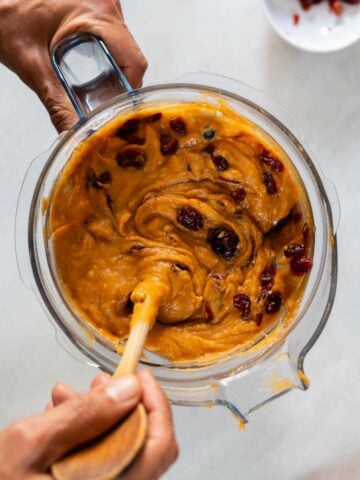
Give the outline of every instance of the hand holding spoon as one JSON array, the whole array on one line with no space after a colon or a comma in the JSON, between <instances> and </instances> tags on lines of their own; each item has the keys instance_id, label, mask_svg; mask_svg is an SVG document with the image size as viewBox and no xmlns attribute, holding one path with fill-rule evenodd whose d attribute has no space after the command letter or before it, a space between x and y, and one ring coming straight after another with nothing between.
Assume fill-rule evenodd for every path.
<instances>
[{"instance_id":1,"label":"hand holding spoon","mask_svg":"<svg viewBox=\"0 0 360 480\"><path fill-rule=\"evenodd\" d=\"M55 480L110 480L116 478L134 459L144 443L147 431L147 419L144 406L140 403L134 410L121 424L116 426L104 435L78 448L53 464L51 470ZM132 293L131 298L134 305L130 334L120 363L112 378L117 378L123 375L135 373L137 365L141 357L145 341L148 333L155 321L160 303L168 291L168 287L162 283L152 280L145 280L136 287Z\"/></svg>"}]
</instances>

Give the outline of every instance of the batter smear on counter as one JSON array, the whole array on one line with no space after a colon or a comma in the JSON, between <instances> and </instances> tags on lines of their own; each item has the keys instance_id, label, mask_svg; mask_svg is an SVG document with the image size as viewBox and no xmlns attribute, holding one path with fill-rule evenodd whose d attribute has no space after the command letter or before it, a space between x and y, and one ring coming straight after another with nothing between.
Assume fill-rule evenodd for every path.
<instances>
[{"instance_id":1,"label":"batter smear on counter","mask_svg":"<svg viewBox=\"0 0 360 480\"><path fill-rule=\"evenodd\" d=\"M79 146L60 175L50 202L50 237L53 242L56 266L61 285L72 308L104 336L116 343L127 338L133 305L129 297L138 284L149 281L168 286L159 306L157 320L148 337L146 348L174 361L186 361L217 356L250 342L277 321L287 326L295 316L312 262L314 228L308 201L303 185L284 151L258 127L222 104L218 106L199 102L138 110L108 123Z\"/></svg>"}]
</instances>

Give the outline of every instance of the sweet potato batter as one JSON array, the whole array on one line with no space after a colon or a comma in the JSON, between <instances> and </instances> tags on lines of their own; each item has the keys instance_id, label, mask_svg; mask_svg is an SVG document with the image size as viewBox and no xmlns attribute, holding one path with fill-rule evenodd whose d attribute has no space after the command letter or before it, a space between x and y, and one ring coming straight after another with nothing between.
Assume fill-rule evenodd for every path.
<instances>
[{"instance_id":1,"label":"sweet potato batter","mask_svg":"<svg viewBox=\"0 0 360 480\"><path fill-rule=\"evenodd\" d=\"M255 125L235 113L225 105L213 106L208 102L137 110L114 120L96 132L77 148L58 179L50 203L50 232L59 279L71 306L103 335L116 343L127 337L132 310L131 293L140 282L148 282L163 290L156 322L145 347L174 361L186 361L221 354L252 341L262 332L278 321L286 324L293 319L311 266L313 227L309 206L303 186L286 155L274 141Z\"/></svg>"}]
</instances>

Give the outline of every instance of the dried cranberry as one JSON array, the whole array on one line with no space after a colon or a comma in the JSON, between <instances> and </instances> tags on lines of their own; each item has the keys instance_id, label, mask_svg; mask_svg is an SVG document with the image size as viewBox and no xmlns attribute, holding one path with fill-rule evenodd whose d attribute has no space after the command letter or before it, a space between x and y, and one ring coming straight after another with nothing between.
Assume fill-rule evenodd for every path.
<instances>
[{"instance_id":1,"label":"dried cranberry","mask_svg":"<svg viewBox=\"0 0 360 480\"><path fill-rule=\"evenodd\" d=\"M272 227L270 231L273 232L277 233L281 232L284 227L289 224L292 219L292 212L290 211L288 215L287 215L281 219Z\"/></svg>"},{"instance_id":2,"label":"dried cranberry","mask_svg":"<svg viewBox=\"0 0 360 480\"><path fill-rule=\"evenodd\" d=\"M215 145L212 143L208 144L203 150L205 152L211 155L212 155L215 149Z\"/></svg>"},{"instance_id":3,"label":"dried cranberry","mask_svg":"<svg viewBox=\"0 0 360 480\"><path fill-rule=\"evenodd\" d=\"M308 10L312 5L316 3L321 3L319 2L323 0L300 0L302 7L304 10Z\"/></svg>"},{"instance_id":4,"label":"dried cranberry","mask_svg":"<svg viewBox=\"0 0 360 480\"><path fill-rule=\"evenodd\" d=\"M307 10L314 5L322 2L324 0L300 0L301 5L304 10ZM331 6L334 3L338 2L340 0L328 0L328 2ZM360 1L358 0L343 0L348 2L350 2L349 3L353 1Z\"/></svg>"},{"instance_id":5,"label":"dried cranberry","mask_svg":"<svg viewBox=\"0 0 360 480\"><path fill-rule=\"evenodd\" d=\"M131 294L129 294L127 301L124 307L124 310L127 315L132 315L134 307L134 304L131 299Z\"/></svg>"},{"instance_id":6,"label":"dried cranberry","mask_svg":"<svg viewBox=\"0 0 360 480\"><path fill-rule=\"evenodd\" d=\"M175 265L177 269L181 270L182 271L190 271L189 267L187 265L179 264L181 263L176 263Z\"/></svg>"},{"instance_id":7,"label":"dried cranberry","mask_svg":"<svg viewBox=\"0 0 360 480\"><path fill-rule=\"evenodd\" d=\"M305 244L307 243L309 239L310 231L309 227L307 223L304 223L302 231L302 233Z\"/></svg>"},{"instance_id":8,"label":"dried cranberry","mask_svg":"<svg viewBox=\"0 0 360 480\"><path fill-rule=\"evenodd\" d=\"M272 288L274 284L274 279L276 272L276 266L273 262L265 267L260 276L261 286L263 291L270 291Z\"/></svg>"},{"instance_id":9,"label":"dried cranberry","mask_svg":"<svg viewBox=\"0 0 360 480\"><path fill-rule=\"evenodd\" d=\"M126 146L116 155L116 160L119 166L125 168L131 168L140 169L145 165L146 161L146 156L145 152L141 149L137 147L130 146Z\"/></svg>"},{"instance_id":10,"label":"dried cranberry","mask_svg":"<svg viewBox=\"0 0 360 480\"><path fill-rule=\"evenodd\" d=\"M274 172L278 173L283 171L284 167L281 161L271 156L269 152L265 150L260 156L260 160L266 165L270 167Z\"/></svg>"},{"instance_id":11,"label":"dried cranberry","mask_svg":"<svg viewBox=\"0 0 360 480\"><path fill-rule=\"evenodd\" d=\"M210 154L213 162L217 170L221 172L226 170L229 168L229 164L228 160L221 155L214 155L215 147L215 146L212 142L205 147L203 151Z\"/></svg>"},{"instance_id":12,"label":"dried cranberry","mask_svg":"<svg viewBox=\"0 0 360 480\"><path fill-rule=\"evenodd\" d=\"M294 210L292 214L292 218L295 224L296 223L297 223L301 221L303 217L302 212L300 211L295 210L295 212Z\"/></svg>"},{"instance_id":13,"label":"dried cranberry","mask_svg":"<svg viewBox=\"0 0 360 480\"><path fill-rule=\"evenodd\" d=\"M231 192L231 195L235 203L238 204L244 201L244 200L246 196L246 191L244 188L240 188Z\"/></svg>"},{"instance_id":14,"label":"dried cranberry","mask_svg":"<svg viewBox=\"0 0 360 480\"><path fill-rule=\"evenodd\" d=\"M293 14L293 22L294 26L297 26L299 24L300 18L299 14Z\"/></svg>"},{"instance_id":15,"label":"dried cranberry","mask_svg":"<svg viewBox=\"0 0 360 480\"><path fill-rule=\"evenodd\" d=\"M158 113L153 114L143 117L142 116L142 121L146 123L153 123L161 119L162 115L162 113L160 112L156 112Z\"/></svg>"},{"instance_id":16,"label":"dried cranberry","mask_svg":"<svg viewBox=\"0 0 360 480\"><path fill-rule=\"evenodd\" d=\"M296 207L292 207L294 208L284 217L277 222L270 230L270 232L274 232L277 233L281 232L283 228L291 222L297 223L301 221L303 217L302 212L297 210Z\"/></svg>"},{"instance_id":17,"label":"dried cranberry","mask_svg":"<svg viewBox=\"0 0 360 480\"><path fill-rule=\"evenodd\" d=\"M177 151L178 147L178 140L174 138L170 137L172 136L168 134L162 134L160 138L160 149L163 156L174 154Z\"/></svg>"},{"instance_id":18,"label":"dried cranberry","mask_svg":"<svg viewBox=\"0 0 360 480\"><path fill-rule=\"evenodd\" d=\"M284 253L287 258L299 256L303 256L306 252L306 248L304 244L300 243L291 243L284 249Z\"/></svg>"},{"instance_id":19,"label":"dried cranberry","mask_svg":"<svg viewBox=\"0 0 360 480\"><path fill-rule=\"evenodd\" d=\"M210 306L209 302L207 300L204 305L206 319L209 321L212 321L214 319L214 315Z\"/></svg>"},{"instance_id":20,"label":"dried cranberry","mask_svg":"<svg viewBox=\"0 0 360 480\"><path fill-rule=\"evenodd\" d=\"M97 184L108 185L110 184L112 179L111 174L109 171L105 171L99 175L96 179Z\"/></svg>"},{"instance_id":21,"label":"dried cranberry","mask_svg":"<svg viewBox=\"0 0 360 480\"><path fill-rule=\"evenodd\" d=\"M143 145L146 143L146 139L142 137L140 137L136 135L131 135L130 137L129 135L128 142L130 144L134 144L142 146Z\"/></svg>"},{"instance_id":22,"label":"dried cranberry","mask_svg":"<svg viewBox=\"0 0 360 480\"><path fill-rule=\"evenodd\" d=\"M290 266L293 273L297 275L303 275L307 273L312 267L313 266L313 262L311 260L304 256L296 256L298 257L293 257L290 262Z\"/></svg>"},{"instance_id":23,"label":"dried cranberry","mask_svg":"<svg viewBox=\"0 0 360 480\"><path fill-rule=\"evenodd\" d=\"M135 135L137 132L140 123L140 119L129 119L117 130L116 135L117 136L125 140L128 140L130 136Z\"/></svg>"},{"instance_id":24,"label":"dried cranberry","mask_svg":"<svg viewBox=\"0 0 360 480\"><path fill-rule=\"evenodd\" d=\"M227 160L221 155L212 155L212 160L217 170L222 172L223 171L227 170L229 168L229 164Z\"/></svg>"},{"instance_id":25,"label":"dried cranberry","mask_svg":"<svg viewBox=\"0 0 360 480\"><path fill-rule=\"evenodd\" d=\"M191 206L187 206L179 209L177 213L177 221L182 225L189 230L196 232L200 230L204 227L204 218L200 212Z\"/></svg>"},{"instance_id":26,"label":"dried cranberry","mask_svg":"<svg viewBox=\"0 0 360 480\"><path fill-rule=\"evenodd\" d=\"M179 117L176 118L170 121L170 126L172 130L173 130L175 134L180 136L184 136L187 134L187 130L186 125L183 120Z\"/></svg>"},{"instance_id":27,"label":"dried cranberry","mask_svg":"<svg viewBox=\"0 0 360 480\"><path fill-rule=\"evenodd\" d=\"M237 252L238 247L239 239L238 235L232 230L225 228L216 228L210 230L207 237L207 241L211 246L212 249L215 254L222 257L227 260L231 259Z\"/></svg>"},{"instance_id":28,"label":"dried cranberry","mask_svg":"<svg viewBox=\"0 0 360 480\"><path fill-rule=\"evenodd\" d=\"M266 301L266 305L265 310L267 314L272 314L276 313L280 310L282 303L282 295L280 292L276 291L268 294Z\"/></svg>"},{"instance_id":29,"label":"dried cranberry","mask_svg":"<svg viewBox=\"0 0 360 480\"><path fill-rule=\"evenodd\" d=\"M300 0L301 2L302 7L304 10L308 10L313 4L313 0Z\"/></svg>"},{"instance_id":30,"label":"dried cranberry","mask_svg":"<svg viewBox=\"0 0 360 480\"><path fill-rule=\"evenodd\" d=\"M251 301L248 295L241 293L240 294L236 294L233 298L233 306L239 310L242 318L248 318L250 313L251 307Z\"/></svg>"},{"instance_id":31,"label":"dried cranberry","mask_svg":"<svg viewBox=\"0 0 360 480\"><path fill-rule=\"evenodd\" d=\"M95 172L91 169L88 170L86 177L86 181L88 186L91 186L97 189L101 189L109 187L111 183L111 174L108 170L102 173L98 176L96 176Z\"/></svg>"},{"instance_id":32,"label":"dried cranberry","mask_svg":"<svg viewBox=\"0 0 360 480\"><path fill-rule=\"evenodd\" d=\"M331 7L331 10L338 16L340 16L343 12L343 5L339 2L341 1L337 0L330 3Z\"/></svg>"},{"instance_id":33,"label":"dried cranberry","mask_svg":"<svg viewBox=\"0 0 360 480\"><path fill-rule=\"evenodd\" d=\"M266 187L267 191L268 194L272 195L277 193L278 192L276 183L271 173L269 172L264 172L263 175L263 182Z\"/></svg>"}]
</instances>

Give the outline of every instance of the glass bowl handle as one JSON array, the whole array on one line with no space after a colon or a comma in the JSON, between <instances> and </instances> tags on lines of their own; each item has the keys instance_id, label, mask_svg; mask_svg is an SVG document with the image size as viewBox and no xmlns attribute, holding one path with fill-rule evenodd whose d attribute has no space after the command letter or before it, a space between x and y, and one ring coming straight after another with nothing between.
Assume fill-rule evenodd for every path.
<instances>
[{"instance_id":1,"label":"glass bowl handle","mask_svg":"<svg viewBox=\"0 0 360 480\"><path fill-rule=\"evenodd\" d=\"M78 32L65 38L56 45L51 53L51 61L55 71L70 99L81 121L85 120L91 111L111 98L125 92L130 94L133 90L126 77L101 39L89 33Z\"/></svg>"}]
</instances>

